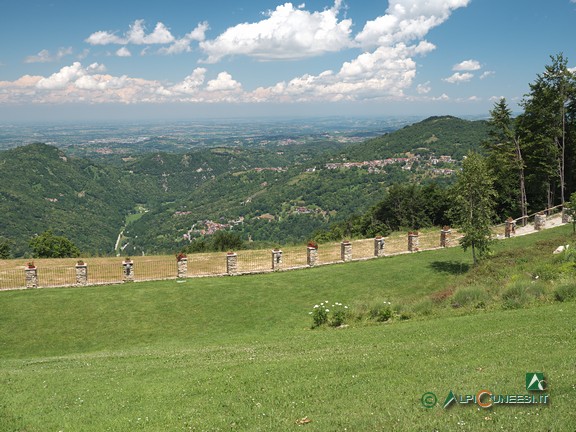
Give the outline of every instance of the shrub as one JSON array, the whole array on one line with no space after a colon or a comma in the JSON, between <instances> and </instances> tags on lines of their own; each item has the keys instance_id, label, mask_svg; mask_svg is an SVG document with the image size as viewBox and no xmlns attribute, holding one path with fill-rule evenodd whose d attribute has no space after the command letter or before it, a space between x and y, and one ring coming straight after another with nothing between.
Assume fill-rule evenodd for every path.
<instances>
[{"instance_id":1,"label":"shrub","mask_svg":"<svg viewBox=\"0 0 576 432\"><path fill-rule=\"evenodd\" d=\"M534 278L546 281L550 281L556 279L560 274L560 270L557 266L550 264L541 264L536 267L532 273Z\"/></svg>"},{"instance_id":2,"label":"shrub","mask_svg":"<svg viewBox=\"0 0 576 432\"><path fill-rule=\"evenodd\" d=\"M521 308L535 298L540 298L544 296L545 290L544 285L538 281L518 280L509 286L502 295L503 305L504 309L514 309Z\"/></svg>"},{"instance_id":3,"label":"shrub","mask_svg":"<svg viewBox=\"0 0 576 432\"><path fill-rule=\"evenodd\" d=\"M412 311L414 314L426 316L432 314L434 305L432 300L430 298L426 298L412 306Z\"/></svg>"},{"instance_id":4,"label":"shrub","mask_svg":"<svg viewBox=\"0 0 576 432\"><path fill-rule=\"evenodd\" d=\"M554 292L554 296L556 300L562 302L571 300L576 298L576 281L567 282L563 283L556 287Z\"/></svg>"},{"instance_id":5,"label":"shrub","mask_svg":"<svg viewBox=\"0 0 576 432\"><path fill-rule=\"evenodd\" d=\"M402 311L399 316L400 320L408 320L412 318L412 313L409 311Z\"/></svg>"},{"instance_id":6,"label":"shrub","mask_svg":"<svg viewBox=\"0 0 576 432\"><path fill-rule=\"evenodd\" d=\"M389 320L393 315L391 307L391 303L384 301L383 303L372 307L370 311L370 318L375 320L378 322L385 322Z\"/></svg>"},{"instance_id":7,"label":"shrub","mask_svg":"<svg viewBox=\"0 0 576 432\"><path fill-rule=\"evenodd\" d=\"M341 303L335 303L332 307L330 315L329 322L330 326L337 327L343 325L348 317L348 306L346 306Z\"/></svg>"},{"instance_id":8,"label":"shrub","mask_svg":"<svg viewBox=\"0 0 576 432\"><path fill-rule=\"evenodd\" d=\"M453 307L472 306L478 308L484 307L488 299L488 295L483 288L474 286L467 287L459 288L452 297L452 303Z\"/></svg>"},{"instance_id":9,"label":"shrub","mask_svg":"<svg viewBox=\"0 0 576 432\"><path fill-rule=\"evenodd\" d=\"M572 263L576 263L576 247L569 247L564 249L560 254L556 255L554 260L555 262L564 263L568 262Z\"/></svg>"},{"instance_id":10,"label":"shrub","mask_svg":"<svg viewBox=\"0 0 576 432\"><path fill-rule=\"evenodd\" d=\"M314 305L313 311L309 313L312 315L313 323L312 327L315 328L327 323L328 319L328 313L329 311L323 301L322 303Z\"/></svg>"}]
</instances>

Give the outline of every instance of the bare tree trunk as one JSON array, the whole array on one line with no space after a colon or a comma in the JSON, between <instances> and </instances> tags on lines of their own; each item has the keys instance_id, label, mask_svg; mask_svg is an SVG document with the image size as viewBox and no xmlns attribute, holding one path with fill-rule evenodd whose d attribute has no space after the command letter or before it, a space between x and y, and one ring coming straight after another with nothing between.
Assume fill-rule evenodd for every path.
<instances>
[{"instance_id":1,"label":"bare tree trunk","mask_svg":"<svg viewBox=\"0 0 576 432\"><path fill-rule=\"evenodd\" d=\"M516 149L516 156L519 169L520 196L520 203L522 218L522 226L526 226L527 222L527 217L528 213L527 206L527 199L525 186L524 163L522 157L519 138L515 136L514 141Z\"/></svg>"},{"instance_id":2,"label":"bare tree trunk","mask_svg":"<svg viewBox=\"0 0 576 432\"><path fill-rule=\"evenodd\" d=\"M562 131L561 154L560 178L561 186L561 203L564 204L565 200L565 142L565 134L566 136L565 129L566 125L565 119L565 115L564 100L562 100Z\"/></svg>"},{"instance_id":3,"label":"bare tree trunk","mask_svg":"<svg viewBox=\"0 0 576 432\"><path fill-rule=\"evenodd\" d=\"M562 130L561 141L560 143L556 137L555 141L559 148L559 175L560 183L561 203L564 204L565 200L565 152L566 126L565 105L566 101L565 88L565 84L566 77L562 77L560 84L560 89L561 107L560 114L562 118Z\"/></svg>"},{"instance_id":4,"label":"bare tree trunk","mask_svg":"<svg viewBox=\"0 0 576 432\"><path fill-rule=\"evenodd\" d=\"M546 215L550 215L549 214L548 208L549 209L553 207L553 193L552 186L550 181L548 181L547 184L547 208Z\"/></svg>"}]
</instances>

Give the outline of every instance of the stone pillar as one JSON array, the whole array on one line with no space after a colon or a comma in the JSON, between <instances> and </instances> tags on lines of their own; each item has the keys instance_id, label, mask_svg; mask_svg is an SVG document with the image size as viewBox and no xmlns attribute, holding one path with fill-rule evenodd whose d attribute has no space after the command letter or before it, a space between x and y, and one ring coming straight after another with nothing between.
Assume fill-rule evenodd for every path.
<instances>
[{"instance_id":1,"label":"stone pillar","mask_svg":"<svg viewBox=\"0 0 576 432\"><path fill-rule=\"evenodd\" d=\"M122 263L123 267L123 282L133 282L134 280L134 267L133 269L134 264L132 260L130 258L126 258Z\"/></svg>"},{"instance_id":2,"label":"stone pillar","mask_svg":"<svg viewBox=\"0 0 576 432\"><path fill-rule=\"evenodd\" d=\"M282 250L276 249L275 249L271 251L272 257L272 270L277 270L281 268L282 266L282 260L283 254Z\"/></svg>"},{"instance_id":3,"label":"stone pillar","mask_svg":"<svg viewBox=\"0 0 576 432\"><path fill-rule=\"evenodd\" d=\"M451 230L449 226L444 226L440 234L440 246L443 247L449 247L451 244Z\"/></svg>"},{"instance_id":4,"label":"stone pillar","mask_svg":"<svg viewBox=\"0 0 576 432\"><path fill-rule=\"evenodd\" d=\"M385 245L385 241L384 237L380 236L378 236L374 238L374 255L375 257L379 257L384 256Z\"/></svg>"},{"instance_id":5,"label":"stone pillar","mask_svg":"<svg viewBox=\"0 0 576 432\"><path fill-rule=\"evenodd\" d=\"M187 268L188 270L187 261L187 257L185 256L178 256L177 261L177 277L180 278L186 278L187 276Z\"/></svg>"},{"instance_id":6,"label":"stone pillar","mask_svg":"<svg viewBox=\"0 0 576 432\"><path fill-rule=\"evenodd\" d=\"M228 252L226 258L226 266L227 274L231 275L237 273L238 269L238 263L237 254L233 252Z\"/></svg>"},{"instance_id":7,"label":"stone pillar","mask_svg":"<svg viewBox=\"0 0 576 432\"><path fill-rule=\"evenodd\" d=\"M419 250L419 233L417 232L409 232L408 235L408 251L411 252L415 252Z\"/></svg>"},{"instance_id":8,"label":"stone pillar","mask_svg":"<svg viewBox=\"0 0 576 432\"><path fill-rule=\"evenodd\" d=\"M534 229L537 230L541 230L545 228L546 219L546 215L544 213L540 213L535 215L534 224Z\"/></svg>"},{"instance_id":9,"label":"stone pillar","mask_svg":"<svg viewBox=\"0 0 576 432\"><path fill-rule=\"evenodd\" d=\"M564 208L562 210L562 223L569 223L571 222L571 218L569 214L568 209Z\"/></svg>"},{"instance_id":10,"label":"stone pillar","mask_svg":"<svg viewBox=\"0 0 576 432\"><path fill-rule=\"evenodd\" d=\"M78 261L78 262L75 267L76 273L76 284L79 285L87 285L88 281L88 267L86 263L82 261Z\"/></svg>"},{"instance_id":11,"label":"stone pillar","mask_svg":"<svg viewBox=\"0 0 576 432\"><path fill-rule=\"evenodd\" d=\"M25 270L26 289L27 288L37 288L38 286L38 280L37 267L32 264L28 264L28 266Z\"/></svg>"},{"instance_id":12,"label":"stone pillar","mask_svg":"<svg viewBox=\"0 0 576 432\"><path fill-rule=\"evenodd\" d=\"M310 266L314 266L317 264L318 260L318 251L317 247L308 246L307 249L307 265Z\"/></svg>"},{"instance_id":13,"label":"stone pillar","mask_svg":"<svg viewBox=\"0 0 576 432\"><path fill-rule=\"evenodd\" d=\"M350 241L346 240L342 242L341 243L341 260L345 262L353 260L352 259L352 245Z\"/></svg>"},{"instance_id":14,"label":"stone pillar","mask_svg":"<svg viewBox=\"0 0 576 432\"><path fill-rule=\"evenodd\" d=\"M515 221L510 217L506 220L505 225L505 237L510 239L511 235L515 234Z\"/></svg>"}]
</instances>

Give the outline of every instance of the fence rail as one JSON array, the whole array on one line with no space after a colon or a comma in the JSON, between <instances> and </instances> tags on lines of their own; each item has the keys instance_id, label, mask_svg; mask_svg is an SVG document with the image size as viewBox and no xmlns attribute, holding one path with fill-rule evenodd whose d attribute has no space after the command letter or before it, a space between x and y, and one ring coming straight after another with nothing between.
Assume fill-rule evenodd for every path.
<instances>
[{"instance_id":1,"label":"fence rail","mask_svg":"<svg viewBox=\"0 0 576 432\"><path fill-rule=\"evenodd\" d=\"M169 279L188 277L219 276L233 274L258 273L306 267L355 260L360 260L458 245L458 240L464 235L445 226L442 231L426 231L418 233L397 234L384 238L353 240L349 242L321 244L318 248L298 246L289 246L282 250L242 250L235 253L203 253L193 254L178 261L172 256L144 256L121 261L117 258L92 258L89 264L73 259L39 259L32 263L21 260L0 260L0 290L46 287L77 286ZM555 221L551 222L551 226L560 225L557 219L558 206L529 216L534 226L532 230L542 229L554 217ZM505 238L518 233L513 229L520 218L515 220L509 219L506 223L493 227L492 233L495 238ZM563 213L562 223L568 222ZM527 227L522 227L523 233L527 233Z\"/></svg>"}]
</instances>

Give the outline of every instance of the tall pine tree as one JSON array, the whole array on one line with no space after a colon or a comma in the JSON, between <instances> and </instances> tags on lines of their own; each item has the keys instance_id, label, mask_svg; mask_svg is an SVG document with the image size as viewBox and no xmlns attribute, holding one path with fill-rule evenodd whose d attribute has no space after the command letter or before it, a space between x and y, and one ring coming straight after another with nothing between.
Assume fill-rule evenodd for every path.
<instances>
[{"instance_id":1,"label":"tall pine tree","mask_svg":"<svg viewBox=\"0 0 576 432\"><path fill-rule=\"evenodd\" d=\"M551 208L558 200L563 204L568 193L567 186L573 187L574 179L573 169L575 161L574 123L576 116L576 76L567 68L567 59L561 54L551 56L552 64L545 66L545 72L538 75L534 83L530 84L530 93L526 95L522 103L525 113L519 117L521 137L526 144L525 157L528 175L526 179L529 201L539 208L545 205Z\"/></svg>"},{"instance_id":2,"label":"tall pine tree","mask_svg":"<svg viewBox=\"0 0 576 432\"><path fill-rule=\"evenodd\" d=\"M514 216L521 215L525 223L527 214L527 203L525 185L524 160L523 161L520 139L516 132L512 113L507 104L506 99L501 98L490 112L491 116L489 122L490 128L488 140L483 143L488 155L487 162L495 177L495 184L497 208L498 214L504 216Z\"/></svg>"}]
</instances>

